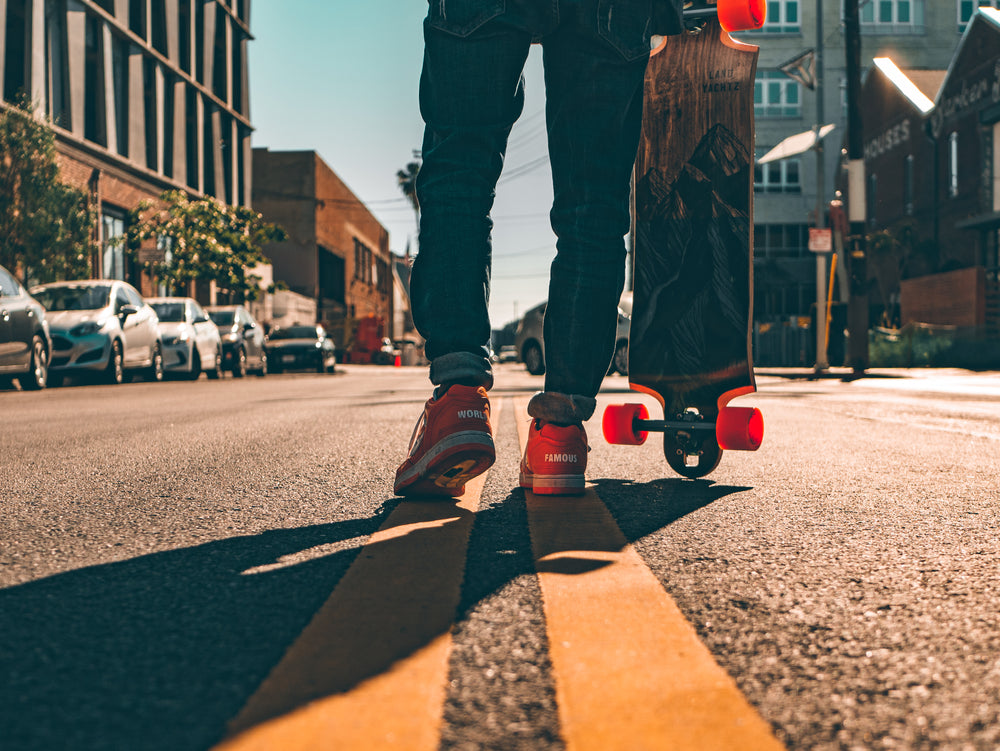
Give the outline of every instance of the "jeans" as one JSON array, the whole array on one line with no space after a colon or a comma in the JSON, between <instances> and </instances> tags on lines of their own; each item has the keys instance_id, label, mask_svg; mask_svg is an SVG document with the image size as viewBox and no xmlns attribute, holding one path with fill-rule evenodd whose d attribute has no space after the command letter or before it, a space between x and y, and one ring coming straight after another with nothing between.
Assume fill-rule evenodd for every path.
<instances>
[{"instance_id":1,"label":"jeans","mask_svg":"<svg viewBox=\"0 0 1000 751\"><path fill-rule=\"evenodd\" d=\"M651 0L431 0L424 26L425 53L420 85L420 105L425 124L423 162L416 184L420 213L420 249L412 270L411 293L415 325L426 341L431 381L437 385L460 381L491 387L493 379L488 355L491 330L487 307L490 286L492 207L510 132L523 109L523 68L532 42L542 44L546 95L546 115L554 194L550 217L557 240L544 323L546 371L544 390L528 405L531 415L558 422L579 422L593 415L600 385L609 368L615 342L618 303L625 281L625 235L630 227L629 202L630 180L640 132L644 73L648 59Z\"/></svg>"}]
</instances>

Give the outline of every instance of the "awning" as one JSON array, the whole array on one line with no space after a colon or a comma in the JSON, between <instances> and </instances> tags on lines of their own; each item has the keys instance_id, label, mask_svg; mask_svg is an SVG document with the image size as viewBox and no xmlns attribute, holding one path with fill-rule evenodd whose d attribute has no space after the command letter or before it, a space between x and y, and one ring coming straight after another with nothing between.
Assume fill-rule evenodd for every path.
<instances>
[{"instance_id":1,"label":"awning","mask_svg":"<svg viewBox=\"0 0 1000 751\"><path fill-rule=\"evenodd\" d=\"M776 161L807 152L815 147L817 141L815 129L787 137L757 161L758 165ZM835 129L835 124L828 124L819 129L819 137L823 138Z\"/></svg>"},{"instance_id":2,"label":"awning","mask_svg":"<svg viewBox=\"0 0 1000 751\"><path fill-rule=\"evenodd\" d=\"M1000 227L1000 211L995 211L974 216L962 221L956 222L955 226L959 229L990 229L996 227Z\"/></svg>"}]
</instances>

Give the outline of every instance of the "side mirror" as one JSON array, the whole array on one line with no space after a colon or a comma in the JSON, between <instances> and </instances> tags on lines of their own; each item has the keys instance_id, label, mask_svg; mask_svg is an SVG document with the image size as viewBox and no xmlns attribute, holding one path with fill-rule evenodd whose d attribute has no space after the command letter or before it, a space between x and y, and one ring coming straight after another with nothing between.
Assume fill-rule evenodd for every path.
<instances>
[{"instance_id":1,"label":"side mirror","mask_svg":"<svg viewBox=\"0 0 1000 751\"><path fill-rule=\"evenodd\" d=\"M194 318L193 323L197 324L210 322L210 318L206 316L198 316Z\"/></svg>"},{"instance_id":2,"label":"side mirror","mask_svg":"<svg viewBox=\"0 0 1000 751\"><path fill-rule=\"evenodd\" d=\"M249 323L244 324L244 331L248 332L251 331L256 328L256 324L251 322L247 322Z\"/></svg>"},{"instance_id":3,"label":"side mirror","mask_svg":"<svg viewBox=\"0 0 1000 751\"><path fill-rule=\"evenodd\" d=\"M121 306L118 310L118 315L126 319L129 315L133 315L139 313L139 309L136 305L127 304Z\"/></svg>"}]
</instances>

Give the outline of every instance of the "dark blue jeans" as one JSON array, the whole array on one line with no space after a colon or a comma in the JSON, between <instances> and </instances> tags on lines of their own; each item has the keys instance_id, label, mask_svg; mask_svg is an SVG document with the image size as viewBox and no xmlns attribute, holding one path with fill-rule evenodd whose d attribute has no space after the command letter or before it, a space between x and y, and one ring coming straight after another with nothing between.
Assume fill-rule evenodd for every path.
<instances>
[{"instance_id":1,"label":"dark blue jeans","mask_svg":"<svg viewBox=\"0 0 1000 751\"><path fill-rule=\"evenodd\" d=\"M612 358L617 322L617 305L625 280L625 235L628 231L630 179L640 133L643 79L648 56L651 0L431 0L425 26L425 54L420 90L421 111L426 124L417 192L420 208L420 249L412 270L411 293L415 324L425 339L433 384L462 381L493 385L488 350L491 329L488 313L491 260L491 210L510 131L523 109L523 68L532 42L542 43L548 138L554 189L551 223L557 238L544 323L546 373L544 390L529 405L531 415L560 422L586 420L594 413L595 398Z\"/></svg>"}]
</instances>

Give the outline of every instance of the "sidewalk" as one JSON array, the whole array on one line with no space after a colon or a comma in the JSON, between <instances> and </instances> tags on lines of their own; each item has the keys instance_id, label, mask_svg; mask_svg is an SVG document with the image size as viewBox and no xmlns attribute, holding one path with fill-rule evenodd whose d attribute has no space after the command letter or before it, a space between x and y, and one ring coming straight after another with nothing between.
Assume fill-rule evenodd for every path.
<instances>
[{"instance_id":1,"label":"sidewalk","mask_svg":"<svg viewBox=\"0 0 1000 751\"><path fill-rule=\"evenodd\" d=\"M1000 396L1000 371L975 371L953 368L878 368L867 370L862 374L856 374L849 368L832 368L817 374L812 368L791 368L763 367L754 370L757 378L770 378L790 380L840 380L846 383L865 381L868 387L890 387L906 390L932 392L947 394L967 394L981 396Z\"/></svg>"}]
</instances>

